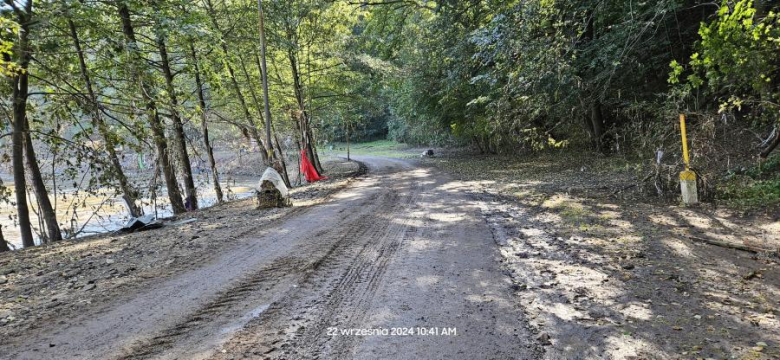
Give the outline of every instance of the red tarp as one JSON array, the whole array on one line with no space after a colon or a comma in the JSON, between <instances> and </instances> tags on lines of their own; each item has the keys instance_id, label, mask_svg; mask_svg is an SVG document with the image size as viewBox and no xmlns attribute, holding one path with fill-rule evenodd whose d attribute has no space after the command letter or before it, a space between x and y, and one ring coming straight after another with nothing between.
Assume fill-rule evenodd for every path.
<instances>
[{"instance_id":1,"label":"red tarp","mask_svg":"<svg viewBox=\"0 0 780 360\"><path fill-rule=\"evenodd\" d=\"M321 180L325 180L329 178L319 175L314 167L311 163L306 155L305 148L301 152L301 167L300 171L304 174L306 181L310 183L315 182Z\"/></svg>"}]
</instances>

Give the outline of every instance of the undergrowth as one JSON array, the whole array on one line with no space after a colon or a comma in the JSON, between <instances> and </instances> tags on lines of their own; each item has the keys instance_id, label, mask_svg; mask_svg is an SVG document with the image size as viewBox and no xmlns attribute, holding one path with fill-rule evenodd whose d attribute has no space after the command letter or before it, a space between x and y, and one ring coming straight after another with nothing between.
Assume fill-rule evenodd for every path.
<instances>
[{"instance_id":1,"label":"undergrowth","mask_svg":"<svg viewBox=\"0 0 780 360\"><path fill-rule=\"evenodd\" d=\"M738 172L733 172L729 174L718 190L718 199L739 207L765 207L769 206L780 205L780 155L775 155L762 163Z\"/></svg>"}]
</instances>

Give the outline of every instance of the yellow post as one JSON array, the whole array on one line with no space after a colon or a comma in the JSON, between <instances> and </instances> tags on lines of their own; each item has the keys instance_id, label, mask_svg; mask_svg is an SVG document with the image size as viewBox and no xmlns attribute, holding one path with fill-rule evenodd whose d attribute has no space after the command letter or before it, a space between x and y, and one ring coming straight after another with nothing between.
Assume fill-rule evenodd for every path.
<instances>
[{"instance_id":1,"label":"yellow post","mask_svg":"<svg viewBox=\"0 0 780 360\"><path fill-rule=\"evenodd\" d=\"M686 119L684 114L680 114L680 123L682 139L683 156L683 160L685 165L685 170L688 171L690 170L690 163L688 149L687 141L686 124Z\"/></svg>"},{"instance_id":2,"label":"yellow post","mask_svg":"<svg viewBox=\"0 0 780 360\"><path fill-rule=\"evenodd\" d=\"M698 203L697 187L696 180L696 174L690 170L690 162L688 150L685 115L680 113L680 123L682 140L683 158L685 170L680 173L681 190L683 203L689 205Z\"/></svg>"}]
</instances>

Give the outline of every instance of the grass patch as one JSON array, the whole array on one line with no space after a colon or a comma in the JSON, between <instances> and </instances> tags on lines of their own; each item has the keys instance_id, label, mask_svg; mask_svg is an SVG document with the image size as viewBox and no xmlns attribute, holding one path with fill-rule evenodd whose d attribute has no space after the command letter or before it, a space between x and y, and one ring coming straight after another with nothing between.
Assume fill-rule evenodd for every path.
<instances>
[{"instance_id":1,"label":"grass patch","mask_svg":"<svg viewBox=\"0 0 780 360\"><path fill-rule=\"evenodd\" d=\"M350 154L358 156L377 156L399 158L412 158L418 155L407 145L390 140L377 140L377 141L358 143L351 143L349 146ZM320 151L332 156L345 156L347 152L347 143L333 143Z\"/></svg>"},{"instance_id":2,"label":"grass patch","mask_svg":"<svg viewBox=\"0 0 780 360\"><path fill-rule=\"evenodd\" d=\"M780 155L776 155L761 164L749 168L738 174L730 174L724 182L719 187L717 193L717 198L737 207L748 208L764 207L769 206L780 205Z\"/></svg>"}]
</instances>

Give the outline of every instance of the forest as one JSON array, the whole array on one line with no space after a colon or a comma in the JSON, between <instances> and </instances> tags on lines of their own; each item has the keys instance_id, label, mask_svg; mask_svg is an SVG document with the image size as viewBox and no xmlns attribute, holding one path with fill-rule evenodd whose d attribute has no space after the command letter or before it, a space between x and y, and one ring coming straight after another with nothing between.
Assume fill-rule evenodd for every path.
<instances>
[{"instance_id":1,"label":"forest","mask_svg":"<svg viewBox=\"0 0 780 360\"><path fill-rule=\"evenodd\" d=\"M176 215L199 208L199 191L214 193L214 203L224 202L221 153L250 154L258 166L278 168L288 186L302 183L296 171L302 153L322 173L318 152L340 142L388 139L417 146L466 147L485 154L513 156L571 149L652 161L665 155L672 160L668 172L680 170L678 114L688 115L693 157L707 190L721 178L749 172L756 163L775 172L746 184L763 199L780 199L780 162L773 153L780 143L780 36L779 1L766 0L559 1L555 0L284 0L249 1L237 0L64 0L60 1L4 0L2 7L0 153L0 199L12 209L7 215L25 248L80 235L77 217L89 217L88 196L107 193L128 217L157 210L157 197ZM0 251L10 250L6 241L0 241Z\"/></svg>"}]
</instances>

